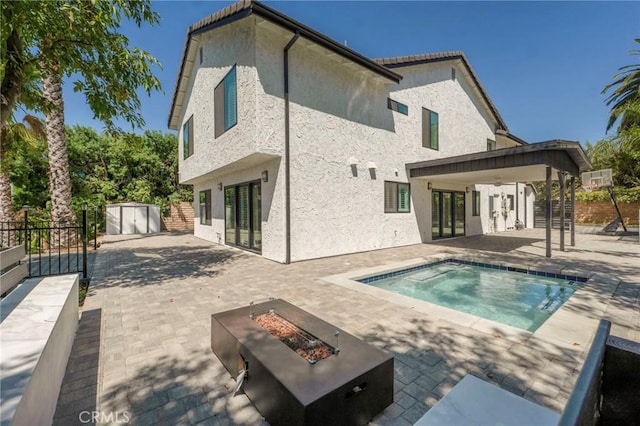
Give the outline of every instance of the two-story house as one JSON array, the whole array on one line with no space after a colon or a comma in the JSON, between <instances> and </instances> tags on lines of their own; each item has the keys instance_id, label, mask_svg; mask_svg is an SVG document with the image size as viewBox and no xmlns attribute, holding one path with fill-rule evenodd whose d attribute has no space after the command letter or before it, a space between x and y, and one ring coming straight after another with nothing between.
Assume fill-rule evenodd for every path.
<instances>
[{"instance_id":1,"label":"two-story house","mask_svg":"<svg viewBox=\"0 0 640 426\"><path fill-rule=\"evenodd\" d=\"M527 145L511 134L463 53L455 52L372 60L269 7L255 2L241 1L215 13L189 27L170 114L169 128L179 130L180 154L180 183L194 185L195 235L207 240L250 250L275 261L287 262L431 241L435 239L500 231L520 226L533 227L533 192L527 175L496 170L460 178L450 174L423 176L418 169L427 161Z\"/></svg>"}]
</instances>

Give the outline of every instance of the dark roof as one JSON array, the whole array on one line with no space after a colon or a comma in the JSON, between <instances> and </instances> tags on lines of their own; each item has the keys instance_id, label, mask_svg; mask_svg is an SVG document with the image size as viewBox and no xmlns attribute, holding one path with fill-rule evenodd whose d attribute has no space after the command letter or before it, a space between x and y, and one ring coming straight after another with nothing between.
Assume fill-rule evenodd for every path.
<instances>
[{"instance_id":1,"label":"dark roof","mask_svg":"<svg viewBox=\"0 0 640 426\"><path fill-rule=\"evenodd\" d=\"M444 61L461 60L467 70L473 81L477 86L481 94L501 129L507 131L508 129L506 124L499 113L497 109L489 97L486 90L480 81L477 75L462 51L451 51L444 52L425 54L404 56L375 59L376 62L390 69L415 65Z\"/></svg>"},{"instance_id":2,"label":"dark roof","mask_svg":"<svg viewBox=\"0 0 640 426\"><path fill-rule=\"evenodd\" d=\"M500 129L498 129L495 133L506 137L522 145L526 145L529 143L524 140L508 131Z\"/></svg>"},{"instance_id":3,"label":"dark roof","mask_svg":"<svg viewBox=\"0 0 640 426\"><path fill-rule=\"evenodd\" d=\"M579 172L589 170L593 167L579 142L562 140L551 140L526 145L479 152L406 164L409 171L410 177L433 176L441 174L462 173L481 170L491 170L505 168L514 168L532 165L547 165L552 166L560 170L569 171L572 175L577 176Z\"/></svg>"},{"instance_id":4,"label":"dark roof","mask_svg":"<svg viewBox=\"0 0 640 426\"><path fill-rule=\"evenodd\" d=\"M168 123L170 127L179 88L192 36L208 31L254 14L291 31L358 64L380 75L397 83L402 79L401 75L347 47L311 28L289 17L274 9L256 1L242 0L228 6L197 22L190 26L187 33L180 66L174 90L171 108Z\"/></svg>"}]
</instances>

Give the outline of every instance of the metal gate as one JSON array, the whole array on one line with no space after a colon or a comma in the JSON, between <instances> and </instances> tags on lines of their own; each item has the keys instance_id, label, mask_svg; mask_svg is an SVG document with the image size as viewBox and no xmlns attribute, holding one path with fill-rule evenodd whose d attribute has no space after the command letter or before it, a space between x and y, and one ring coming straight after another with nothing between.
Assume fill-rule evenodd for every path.
<instances>
[{"instance_id":1,"label":"metal gate","mask_svg":"<svg viewBox=\"0 0 640 426\"><path fill-rule=\"evenodd\" d=\"M534 204L534 224L535 228L546 228L546 213L545 215L546 204L546 200L536 200ZM560 200L552 200L552 228L556 229L560 228ZM571 223L572 206L570 200L565 200L565 229L569 230Z\"/></svg>"},{"instance_id":2,"label":"metal gate","mask_svg":"<svg viewBox=\"0 0 640 426\"><path fill-rule=\"evenodd\" d=\"M35 277L73 273L82 273L82 278L87 279L87 254L88 234L87 211L85 207L82 213L82 219L80 224L73 222L33 221L29 219L28 209L24 210L24 221L0 222L0 248L9 247L17 245L24 245L26 255L22 262L27 262L29 277ZM94 249L97 244L97 208L94 208L93 239Z\"/></svg>"}]
</instances>

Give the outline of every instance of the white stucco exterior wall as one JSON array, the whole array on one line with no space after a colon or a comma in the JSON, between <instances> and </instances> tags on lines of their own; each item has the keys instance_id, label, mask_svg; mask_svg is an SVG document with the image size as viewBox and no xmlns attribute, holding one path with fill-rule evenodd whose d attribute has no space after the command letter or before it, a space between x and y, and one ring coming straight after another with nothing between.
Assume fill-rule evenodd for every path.
<instances>
[{"instance_id":1,"label":"white stucco exterior wall","mask_svg":"<svg viewBox=\"0 0 640 426\"><path fill-rule=\"evenodd\" d=\"M341 63L301 38L290 51L291 233L291 261L419 243L431 240L431 192L427 188L428 179L409 179L404 164L486 150L487 139L495 140L494 123L454 60L393 69L404 77L400 84L383 81L357 65ZM263 257L284 262L285 248L283 48L293 35L266 25L257 25L253 16L197 36L203 51L203 63L194 67L182 117L181 124L194 115L194 154L185 160L182 156L182 124L179 137L181 182L194 185L195 236L224 244L224 191L218 190L218 183L226 186L260 179L263 169L269 172L269 182L262 183L262 207ZM214 89L234 64L237 64L238 124L219 137L214 137ZM490 185L477 185L482 194L481 216L472 216L472 193L466 194L466 235L500 231L508 227L509 219L515 222L515 212L509 213L503 225L489 218L488 197L497 191ZM384 181L411 183L411 211L407 213L384 213ZM422 147L422 107L439 113L439 151ZM205 189L212 190L212 225L199 225L198 192ZM434 189L464 191L468 185L434 180ZM387 97L409 106L408 116L387 108ZM457 79L451 79L451 67L456 68ZM356 158L356 175L349 164Z\"/></svg>"}]
</instances>

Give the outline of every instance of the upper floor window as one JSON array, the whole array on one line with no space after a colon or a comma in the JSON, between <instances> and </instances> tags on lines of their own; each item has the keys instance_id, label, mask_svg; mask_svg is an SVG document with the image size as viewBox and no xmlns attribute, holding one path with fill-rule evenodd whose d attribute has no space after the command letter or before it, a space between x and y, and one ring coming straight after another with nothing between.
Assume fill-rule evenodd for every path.
<instances>
[{"instance_id":1,"label":"upper floor window","mask_svg":"<svg viewBox=\"0 0 640 426\"><path fill-rule=\"evenodd\" d=\"M200 224L205 225L211 225L211 214L212 210L211 201L211 190L210 189L199 192L199 204L200 220Z\"/></svg>"},{"instance_id":2,"label":"upper floor window","mask_svg":"<svg viewBox=\"0 0 640 426\"><path fill-rule=\"evenodd\" d=\"M237 93L236 70L235 64L227 75L226 75L214 90L214 103L215 125L215 138L223 134L237 123Z\"/></svg>"},{"instance_id":3,"label":"upper floor window","mask_svg":"<svg viewBox=\"0 0 640 426\"><path fill-rule=\"evenodd\" d=\"M472 191L472 216L480 216L480 193L481 192L473 190L475 191Z\"/></svg>"},{"instance_id":4,"label":"upper floor window","mask_svg":"<svg viewBox=\"0 0 640 426\"><path fill-rule=\"evenodd\" d=\"M188 120L188 121L184 123L183 128L182 136L183 148L183 158L185 159L192 155L194 151L193 144L194 146L193 139L193 114Z\"/></svg>"},{"instance_id":5,"label":"upper floor window","mask_svg":"<svg viewBox=\"0 0 640 426\"><path fill-rule=\"evenodd\" d=\"M423 107L422 112L422 146L436 150L440 149L439 148L439 134L438 113L429 110Z\"/></svg>"},{"instance_id":6,"label":"upper floor window","mask_svg":"<svg viewBox=\"0 0 640 426\"><path fill-rule=\"evenodd\" d=\"M488 139L487 140L487 151L491 151L496 149L496 141Z\"/></svg>"},{"instance_id":7,"label":"upper floor window","mask_svg":"<svg viewBox=\"0 0 640 426\"><path fill-rule=\"evenodd\" d=\"M396 101L389 98L388 97L387 107L392 110L401 113L405 115L408 115L408 106L399 102Z\"/></svg>"},{"instance_id":8,"label":"upper floor window","mask_svg":"<svg viewBox=\"0 0 640 426\"><path fill-rule=\"evenodd\" d=\"M384 193L385 204L384 209L385 213L410 212L410 185L407 183L402 183L386 181L384 183L385 195Z\"/></svg>"}]
</instances>

